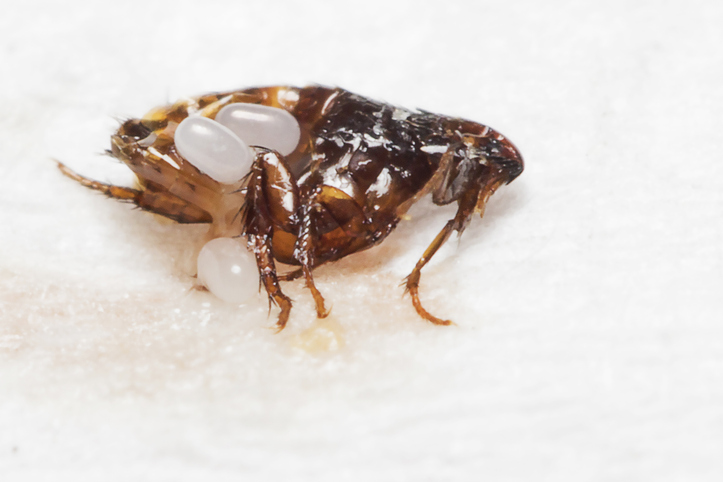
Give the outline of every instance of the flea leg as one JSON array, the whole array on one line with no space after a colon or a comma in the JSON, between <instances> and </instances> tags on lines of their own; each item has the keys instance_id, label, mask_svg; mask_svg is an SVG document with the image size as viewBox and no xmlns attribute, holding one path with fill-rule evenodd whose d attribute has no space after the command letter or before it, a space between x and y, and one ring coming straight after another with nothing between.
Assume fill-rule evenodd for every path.
<instances>
[{"instance_id":1,"label":"flea leg","mask_svg":"<svg viewBox=\"0 0 723 482\"><path fill-rule=\"evenodd\" d=\"M414 308L421 317L437 325L449 325L453 323L449 320L444 320L434 316L424 309L419 298L419 285L421 274L421 270L448 239L453 231L462 232L468 223L475 210L479 191L472 191L467 193L458 201L459 205L458 210L454 218L448 222L435 238L418 261L415 267L405 281L406 288L405 291L411 295Z\"/></svg>"},{"instance_id":2,"label":"flea leg","mask_svg":"<svg viewBox=\"0 0 723 482\"><path fill-rule=\"evenodd\" d=\"M318 289L315 285L311 271L311 267L305 266L303 268L303 272L306 282L306 286L311 292L314 299L318 318L324 318L328 316L330 312L330 310L326 308L324 303L325 301L322 295Z\"/></svg>"},{"instance_id":3,"label":"flea leg","mask_svg":"<svg viewBox=\"0 0 723 482\"><path fill-rule=\"evenodd\" d=\"M312 192L307 194L306 201L301 204L300 222L297 234L297 239L294 249L294 258L300 263L306 282L306 286L310 289L316 304L317 317L323 318L329 315L330 310L325 307L324 298L316 287L313 280L312 271L317 265L316 255L319 251L320 242L317 227L322 219L336 224L335 235L327 232L324 242L324 250L339 253L343 253L353 241L366 238L370 235L363 209L355 200L346 193L337 188L329 186L322 186Z\"/></svg>"},{"instance_id":4,"label":"flea leg","mask_svg":"<svg viewBox=\"0 0 723 482\"><path fill-rule=\"evenodd\" d=\"M497 189L508 181L508 175L503 172L499 172L489 177L489 178L482 188L479 193L474 211L479 214L480 218L484 216L487 202Z\"/></svg>"},{"instance_id":5,"label":"flea leg","mask_svg":"<svg viewBox=\"0 0 723 482\"><path fill-rule=\"evenodd\" d=\"M285 206L276 198L286 192L291 192L295 195L295 185L291 185L288 181L290 177L283 158L269 151L258 152L250 172L249 177L246 202L242 210L242 220L244 231L252 247L256 258L259 271L261 285L266 289L270 302L276 304L281 309L276 326L280 332L287 323L292 305L291 299L284 294L280 287L272 252L272 242L274 227L284 222L290 222L279 210ZM292 207L296 206L295 200Z\"/></svg>"},{"instance_id":6,"label":"flea leg","mask_svg":"<svg viewBox=\"0 0 723 482\"><path fill-rule=\"evenodd\" d=\"M297 279L303 276L305 274L304 273L302 268L298 268L294 270L283 274L278 275L279 282L280 281L292 281Z\"/></svg>"},{"instance_id":7,"label":"flea leg","mask_svg":"<svg viewBox=\"0 0 723 482\"><path fill-rule=\"evenodd\" d=\"M303 210L302 220L295 250L294 255L301 265L301 268L306 281L306 287L310 290L315 302L315 305L318 318L324 318L328 316L330 312L325 306L325 301L321 293L315 285L312 274L313 264L313 260L312 255L316 240L315 240L311 214L313 208L306 206Z\"/></svg>"},{"instance_id":8,"label":"flea leg","mask_svg":"<svg viewBox=\"0 0 723 482\"><path fill-rule=\"evenodd\" d=\"M266 236L249 235L256 258L260 276L260 281L266 290L270 301L277 305L281 310L276 325L278 331L280 331L286 326L292 305L292 301L281 291L271 250L270 238Z\"/></svg>"},{"instance_id":9,"label":"flea leg","mask_svg":"<svg viewBox=\"0 0 723 482\"><path fill-rule=\"evenodd\" d=\"M281 292L278 286L279 279L273 266L273 257L271 253L271 241L275 229L282 229L287 232L299 232L293 254L301 265L300 273L295 271L283 277L283 279L292 279L302 274L306 280L306 286L310 289L316 305L317 317L322 318L328 316L323 297L315 285L311 271L313 266L312 253L314 245L313 231L309 209L305 209L300 222L295 219L299 204L298 188L284 158L275 151L259 150L250 174L243 222L245 227L245 231L252 243L258 243L258 237L263 237L263 248L255 248L262 282L270 296L282 309L278 326L283 329L291 304ZM269 274L269 267L273 272Z\"/></svg>"},{"instance_id":10,"label":"flea leg","mask_svg":"<svg viewBox=\"0 0 723 482\"><path fill-rule=\"evenodd\" d=\"M75 172L58 161L58 167L63 174L84 186L102 193L112 198L134 203L143 210L150 211L180 223L210 223L212 219L210 214L198 207L166 191L162 186L150 182L142 189L135 189L107 184L90 179Z\"/></svg>"},{"instance_id":11,"label":"flea leg","mask_svg":"<svg viewBox=\"0 0 723 482\"><path fill-rule=\"evenodd\" d=\"M56 161L59 169L64 175L76 181L82 185L89 188L100 192L112 198L136 202L142 193L139 190L111 185L92 180L77 173L58 161Z\"/></svg>"}]
</instances>

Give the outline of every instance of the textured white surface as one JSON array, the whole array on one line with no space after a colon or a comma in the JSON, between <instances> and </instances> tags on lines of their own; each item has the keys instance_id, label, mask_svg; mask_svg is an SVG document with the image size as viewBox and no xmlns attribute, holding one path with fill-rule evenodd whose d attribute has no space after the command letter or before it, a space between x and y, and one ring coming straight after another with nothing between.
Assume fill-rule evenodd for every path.
<instances>
[{"instance_id":1,"label":"textured white surface","mask_svg":"<svg viewBox=\"0 0 723 482\"><path fill-rule=\"evenodd\" d=\"M258 4L231 2L13 2L0 15L0 363L0 472L2 480L366 480L657 480L720 480L723 475L723 196L722 192L723 4L711 2L369 2L358 3L320 2ZM493 197L486 216L440 252L422 276L422 296L429 310L457 321L457 327L436 328L420 321L397 285L453 211L422 202L381 247L318 270L317 284L333 307L333 318L325 328L313 323L313 302L299 280L286 288L296 303L288 329L276 336L263 299L241 311L191 288L191 256L205 230L168 224L84 189L57 173L51 156L102 180L128 180L122 167L101 156L118 117L132 117L185 95L257 85L313 83L334 85L402 105L467 117L488 124L509 136L526 156L526 173Z\"/></svg>"}]
</instances>

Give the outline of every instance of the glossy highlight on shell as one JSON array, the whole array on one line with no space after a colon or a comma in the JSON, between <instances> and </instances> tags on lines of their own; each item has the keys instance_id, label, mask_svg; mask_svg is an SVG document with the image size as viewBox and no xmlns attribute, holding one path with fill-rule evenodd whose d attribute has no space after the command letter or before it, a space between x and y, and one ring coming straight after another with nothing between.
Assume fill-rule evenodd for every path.
<instances>
[{"instance_id":1,"label":"glossy highlight on shell","mask_svg":"<svg viewBox=\"0 0 723 482\"><path fill-rule=\"evenodd\" d=\"M328 315L324 298L313 281L313 269L383 242L412 204L429 193L436 205L457 203L457 212L432 241L404 283L419 316L443 326L451 323L425 311L418 296L421 270L454 231L461 232L475 213L481 215L491 195L501 186L514 180L524 170L522 157L514 145L494 129L468 120L405 109L366 98L339 88L276 86L205 95L152 110L142 118L127 120L111 138L111 154L129 166L137 176L139 187L132 189L104 184L85 178L60 165L65 174L91 188L182 223L211 223L209 238L243 237L257 268L258 277L271 302L280 307L277 328L286 326L292 304L281 288L281 283L303 276L315 302L318 318ZM287 275L277 275L276 262L297 267ZM211 263L224 264L223 256L211 257Z\"/></svg>"}]
</instances>

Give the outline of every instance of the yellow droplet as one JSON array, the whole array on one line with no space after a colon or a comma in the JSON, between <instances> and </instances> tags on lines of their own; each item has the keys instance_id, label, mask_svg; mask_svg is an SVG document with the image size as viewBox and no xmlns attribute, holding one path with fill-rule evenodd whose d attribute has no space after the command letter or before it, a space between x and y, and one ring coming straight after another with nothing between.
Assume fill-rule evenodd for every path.
<instances>
[{"instance_id":1,"label":"yellow droplet","mask_svg":"<svg viewBox=\"0 0 723 482\"><path fill-rule=\"evenodd\" d=\"M331 315L326 318L322 319L317 318L309 328L291 339L291 345L296 348L300 348L310 354L318 354L337 351L341 349L345 344L342 327L334 317L335 316Z\"/></svg>"}]
</instances>

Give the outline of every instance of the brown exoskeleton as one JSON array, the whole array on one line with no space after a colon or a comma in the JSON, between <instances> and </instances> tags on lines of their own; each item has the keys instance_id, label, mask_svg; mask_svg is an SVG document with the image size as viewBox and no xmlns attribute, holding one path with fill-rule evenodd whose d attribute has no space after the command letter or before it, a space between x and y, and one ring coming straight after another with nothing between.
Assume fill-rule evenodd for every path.
<instances>
[{"instance_id":1,"label":"brown exoskeleton","mask_svg":"<svg viewBox=\"0 0 723 482\"><path fill-rule=\"evenodd\" d=\"M312 270L319 266L373 246L386 238L413 203L429 192L437 206L457 202L457 213L441 230L404 281L418 315L435 324L447 325L451 322L433 316L422 307L418 293L421 270L454 231L461 233L474 213L483 214L486 203L497 188L515 179L523 171L523 160L518 150L503 136L489 127L469 121L420 111L410 111L365 98L338 88L273 86L203 96L153 110L143 118L126 121L112 137L111 155L126 163L138 177L139 187L134 189L95 182L60 166L65 174L91 188L182 223L212 223L212 236L246 236L257 261L261 281L271 301L280 307L277 328L284 328L293 302L280 289L279 282L303 276L315 300L318 317L328 315L322 295L314 285ZM178 124L192 113L213 119L222 107L235 103L254 103L285 109L298 121L301 131L300 143L287 157L266 148L254 146L255 157L249 175L237 184L220 184L186 161L175 148L174 133ZM299 267L284 277L277 275L275 261Z\"/></svg>"}]
</instances>

